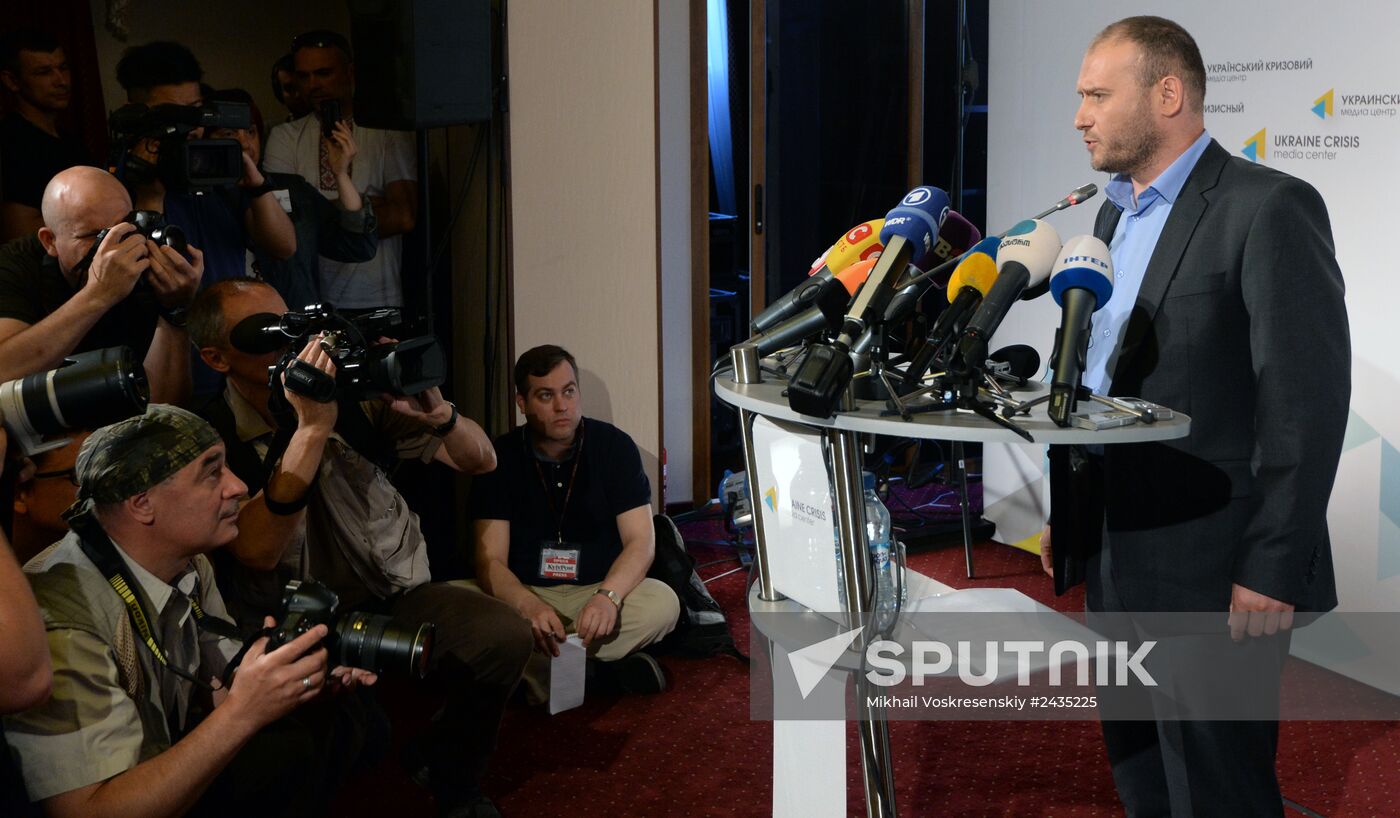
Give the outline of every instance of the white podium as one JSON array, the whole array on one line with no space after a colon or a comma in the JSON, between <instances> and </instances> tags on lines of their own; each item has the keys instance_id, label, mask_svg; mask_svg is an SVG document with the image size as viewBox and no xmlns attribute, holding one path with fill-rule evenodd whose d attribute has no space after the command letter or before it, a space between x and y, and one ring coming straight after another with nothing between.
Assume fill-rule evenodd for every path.
<instances>
[{"instance_id":1,"label":"white podium","mask_svg":"<svg viewBox=\"0 0 1400 818\"><path fill-rule=\"evenodd\" d=\"M849 613L857 616L871 611L874 589L869 565L862 486L861 434L968 442L1026 442L1020 435L971 412L952 410L914 414L909 420L883 415L884 401L852 401L852 409L824 419L793 412L784 394L787 382L764 375L760 381L757 366L745 365L736 346L734 358L740 369L723 369L712 379L718 398L738 408L748 474L755 492L761 452L756 450L754 423L759 417L779 422L774 427L796 429L798 437L818 436L830 481L830 499L839 554L840 573L833 568L831 576L839 577ZM844 721L774 721L773 816L845 815L846 746ZM1189 433L1190 418L1178 413L1172 418L1095 431L1053 424L1043 403L1013 421L1039 444L1109 444L1157 441L1184 437ZM880 710L867 706L864 677L856 673L857 703L867 813L871 818L896 816L888 726ZM761 497L753 497L757 579L748 600L751 612L812 611L776 590L771 547ZM786 657L791 647L765 633L773 661ZM953 589L916 574L912 581L933 592ZM1026 397L1045 391L1044 384L1030 384ZM772 431L765 430L765 446L772 446Z\"/></svg>"}]
</instances>

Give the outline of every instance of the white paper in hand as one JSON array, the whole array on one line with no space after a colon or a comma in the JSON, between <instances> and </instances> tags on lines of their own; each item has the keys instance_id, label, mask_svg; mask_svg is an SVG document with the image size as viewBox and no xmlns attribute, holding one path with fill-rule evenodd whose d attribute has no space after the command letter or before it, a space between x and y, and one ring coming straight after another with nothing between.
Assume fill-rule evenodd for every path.
<instances>
[{"instance_id":1,"label":"white paper in hand","mask_svg":"<svg viewBox=\"0 0 1400 818\"><path fill-rule=\"evenodd\" d=\"M549 711L551 715L577 707L583 703L585 692L586 651L577 634L569 635L565 642L559 644L559 656L551 658L550 681Z\"/></svg>"}]
</instances>

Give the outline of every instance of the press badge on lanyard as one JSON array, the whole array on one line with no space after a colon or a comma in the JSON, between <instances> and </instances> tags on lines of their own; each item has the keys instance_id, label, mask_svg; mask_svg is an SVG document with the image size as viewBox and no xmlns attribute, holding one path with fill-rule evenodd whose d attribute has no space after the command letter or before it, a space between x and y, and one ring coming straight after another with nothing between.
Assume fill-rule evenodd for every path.
<instances>
[{"instance_id":1,"label":"press badge on lanyard","mask_svg":"<svg viewBox=\"0 0 1400 818\"><path fill-rule=\"evenodd\" d=\"M574 581L578 579L581 548L571 546L567 543L544 541L540 551L540 578L550 580Z\"/></svg>"},{"instance_id":2,"label":"press badge on lanyard","mask_svg":"<svg viewBox=\"0 0 1400 818\"><path fill-rule=\"evenodd\" d=\"M581 422L578 431L578 444L562 506L556 511L554 507L553 495L538 460L533 457L545 496L556 516L557 524L555 541L545 540L541 541L539 577L544 580L563 581L576 581L579 577L579 568L581 549L578 545L564 541L562 534L565 513L572 493L583 446L583 426ZM525 432L522 426L522 441L525 442Z\"/></svg>"}]
</instances>

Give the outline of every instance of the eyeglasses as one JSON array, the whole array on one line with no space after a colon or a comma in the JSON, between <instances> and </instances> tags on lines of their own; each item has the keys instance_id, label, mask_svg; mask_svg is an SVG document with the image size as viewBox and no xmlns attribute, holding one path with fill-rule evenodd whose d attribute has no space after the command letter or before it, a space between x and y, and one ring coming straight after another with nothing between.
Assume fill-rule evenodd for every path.
<instances>
[{"instance_id":1,"label":"eyeglasses","mask_svg":"<svg viewBox=\"0 0 1400 818\"><path fill-rule=\"evenodd\" d=\"M79 482L76 474L76 467L70 467L66 469L37 473L32 476L33 480L61 477L65 478L75 487L79 486Z\"/></svg>"}]
</instances>

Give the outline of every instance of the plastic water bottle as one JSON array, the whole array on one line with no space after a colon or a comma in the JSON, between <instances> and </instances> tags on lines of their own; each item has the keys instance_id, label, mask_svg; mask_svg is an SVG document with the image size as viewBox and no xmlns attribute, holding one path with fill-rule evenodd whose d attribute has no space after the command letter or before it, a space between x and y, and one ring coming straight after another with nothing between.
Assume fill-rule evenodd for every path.
<instances>
[{"instance_id":1,"label":"plastic water bottle","mask_svg":"<svg viewBox=\"0 0 1400 818\"><path fill-rule=\"evenodd\" d=\"M892 558L892 528L891 515L876 493L875 487L876 483L874 474L867 471L864 475L864 498L866 523L872 569L876 590L874 612L893 612L896 606L894 573L897 569Z\"/></svg>"}]
</instances>

